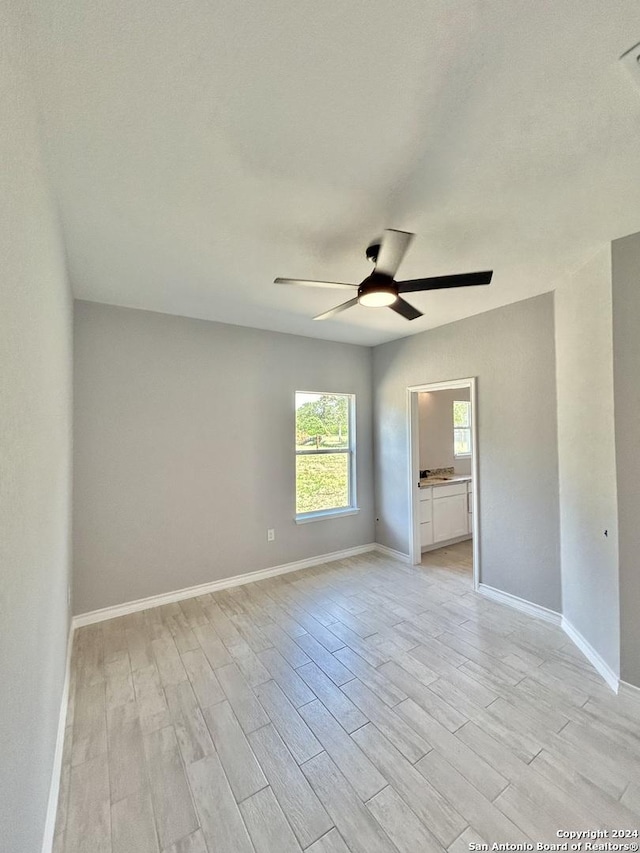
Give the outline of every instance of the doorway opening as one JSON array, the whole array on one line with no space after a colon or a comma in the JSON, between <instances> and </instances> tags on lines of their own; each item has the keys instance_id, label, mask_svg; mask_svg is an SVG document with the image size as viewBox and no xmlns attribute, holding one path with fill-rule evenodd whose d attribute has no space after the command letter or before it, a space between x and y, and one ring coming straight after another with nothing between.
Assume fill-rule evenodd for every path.
<instances>
[{"instance_id":1,"label":"doorway opening","mask_svg":"<svg viewBox=\"0 0 640 853\"><path fill-rule=\"evenodd\" d=\"M411 386L407 388L408 405L409 449L410 562L415 565L438 551L448 565L465 570L471 557L473 590L477 590L480 579L480 572L478 476L477 405L476 378L471 378Z\"/></svg>"}]
</instances>

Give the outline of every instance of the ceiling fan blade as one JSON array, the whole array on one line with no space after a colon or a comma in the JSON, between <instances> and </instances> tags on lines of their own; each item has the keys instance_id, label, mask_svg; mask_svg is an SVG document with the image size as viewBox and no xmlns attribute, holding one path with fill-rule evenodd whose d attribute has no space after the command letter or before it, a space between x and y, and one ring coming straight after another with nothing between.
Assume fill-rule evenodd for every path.
<instances>
[{"instance_id":1,"label":"ceiling fan blade","mask_svg":"<svg viewBox=\"0 0 640 853\"><path fill-rule=\"evenodd\" d=\"M480 285L486 285L491 282L493 271L484 271L480 272L468 273L461 274L440 276L397 282L398 290L399 293L406 293L458 287L462 287Z\"/></svg>"},{"instance_id":2,"label":"ceiling fan blade","mask_svg":"<svg viewBox=\"0 0 640 853\"><path fill-rule=\"evenodd\" d=\"M403 299L399 297L393 304L387 306L404 317L408 320L414 320L424 315L422 313Z\"/></svg>"},{"instance_id":3,"label":"ceiling fan blade","mask_svg":"<svg viewBox=\"0 0 640 853\"><path fill-rule=\"evenodd\" d=\"M274 283L281 284L290 284L308 287L318 287L339 289L346 287L355 289L359 288L357 284L344 283L338 282L332 282L309 280L304 280L288 278L281 278L279 277L274 280Z\"/></svg>"},{"instance_id":4,"label":"ceiling fan blade","mask_svg":"<svg viewBox=\"0 0 640 853\"><path fill-rule=\"evenodd\" d=\"M328 311L314 317L314 320L323 320L328 319L333 316L359 303L357 297L352 299L333 308Z\"/></svg>"},{"instance_id":5,"label":"ceiling fan blade","mask_svg":"<svg viewBox=\"0 0 640 853\"><path fill-rule=\"evenodd\" d=\"M393 278L414 236L412 233L405 232L392 229L386 229L382 237L375 268L376 272L389 276Z\"/></svg>"}]
</instances>

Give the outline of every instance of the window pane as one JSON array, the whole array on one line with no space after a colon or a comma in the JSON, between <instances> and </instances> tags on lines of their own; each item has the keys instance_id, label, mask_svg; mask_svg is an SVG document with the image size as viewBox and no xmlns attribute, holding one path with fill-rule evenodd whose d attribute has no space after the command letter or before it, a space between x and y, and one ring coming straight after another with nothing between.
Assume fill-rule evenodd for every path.
<instances>
[{"instance_id":1,"label":"window pane","mask_svg":"<svg viewBox=\"0 0 640 853\"><path fill-rule=\"evenodd\" d=\"M345 453L333 454L304 455L296 457L296 510L297 514L349 506L349 483L350 453Z\"/></svg>"},{"instance_id":2,"label":"window pane","mask_svg":"<svg viewBox=\"0 0 640 853\"><path fill-rule=\"evenodd\" d=\"M466 428L470 426L470 401L453 401L453 409L454 427Z\"/></svg>"},{"instance_id":3,"label":"window pane","mask_svg":"<svg viewBox=\"0 0 640 853\"><path fill-rule=\"evenodd\" d=\"M467 455L471 453L471 430L467 428L454 429L454 456Z\"/></svg>"},{"instance_id":4,"label":"window pane","mask_svg":"<svg viewBox=\"0 0 640 853\"><path fill-rule=\"evenodd\" d=\"M308 394L296 392L296 449L315 449L349 448L349 395L317 394Z\"/></svg>"}]
</instances>

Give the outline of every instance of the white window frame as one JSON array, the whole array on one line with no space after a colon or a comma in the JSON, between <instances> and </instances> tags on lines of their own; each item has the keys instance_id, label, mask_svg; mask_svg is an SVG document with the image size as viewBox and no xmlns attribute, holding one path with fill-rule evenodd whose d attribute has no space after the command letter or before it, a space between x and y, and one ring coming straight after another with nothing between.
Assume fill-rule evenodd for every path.
<instances>
[{"instance_id":1,"label":"white window frame","mask_svg":"<svg viewBox=\"0 0 640 853\"><path fill-rule=\"evenodd\" d=\"M295 523L299 524L357 514L360 510L357 504L356 449L356 394L336 391L311 391L295 390L294 395L294 441L295 457L306 455L317 455L343 453L349 454L349 502L348 506L295 514ZM327 448L304 450L298 450L295 441L296 398L298 394L324 396L338 396L348 398L348 429L349 443L347 448ZM294 508L297 504L297 473L294 469Z\"/></svg>"},{"instance_id":2,"label":"white window frame","mask_svg":"<svg viewBox=\"0 0 640 853\"><path fill-rule=\"evenodd\" d=\"M452 403L452 420L454 417L454 408L456 403L466 403L468 412L468 427L456 427L454 419L453 422L453 437L454 459L466 459L471 458L473 449L472 415L472 408L470 400L454 400ZM456 453L456 439L455 437L456 431L461 429L464 429L468 431L469 435L469 445L471 449L469 453Z\"/></svg>"}]
</instances>

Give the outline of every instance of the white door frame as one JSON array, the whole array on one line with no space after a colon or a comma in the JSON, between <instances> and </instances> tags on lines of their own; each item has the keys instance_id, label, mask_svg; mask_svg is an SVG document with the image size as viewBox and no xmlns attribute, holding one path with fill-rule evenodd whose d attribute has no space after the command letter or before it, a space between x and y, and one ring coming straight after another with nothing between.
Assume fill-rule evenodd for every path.
<instances>
[{"instance_id":1,"label":"white door frame","mask_svg":"<svg viewBox=\"0 0 640 853\"><path fill-rule=\"evenodd\" d=\"M472 465L473 523L473 588L477 591L480 580L480 510L478 472L477 405L476 377L417 385L407 387L407 412L409 443L408 463L409 507L410 513L409 548L410 564L415 565L420 564L422 556L420 538L419 511L419 426L418 393L461 388L469 388L471 405Z\"/></svg>"}]
</instances>

